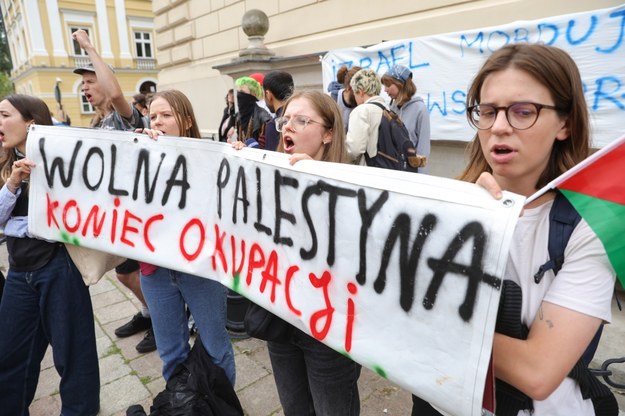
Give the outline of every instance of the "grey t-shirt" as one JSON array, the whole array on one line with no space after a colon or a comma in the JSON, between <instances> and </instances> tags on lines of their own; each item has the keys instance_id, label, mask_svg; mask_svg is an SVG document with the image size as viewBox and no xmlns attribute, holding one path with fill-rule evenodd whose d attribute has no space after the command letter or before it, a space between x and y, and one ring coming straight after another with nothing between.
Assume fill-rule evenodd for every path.
<instances>
[{"instance_id":1,"label":"grey t-shirt","mask_svg":"<svg viewBox=\"0 0 625 416\"><path fill-rule=\"evenodd\" d=\"M141 115L136 108L132 107L132 111L133 111L131 119L128 120L123 118L117 111L113 111L108 114L100 120L100 123L95 127L100 129L115 130L132 131L138 128L142 128L144 127L142 122Z\"/></svg>"}]
</instances>

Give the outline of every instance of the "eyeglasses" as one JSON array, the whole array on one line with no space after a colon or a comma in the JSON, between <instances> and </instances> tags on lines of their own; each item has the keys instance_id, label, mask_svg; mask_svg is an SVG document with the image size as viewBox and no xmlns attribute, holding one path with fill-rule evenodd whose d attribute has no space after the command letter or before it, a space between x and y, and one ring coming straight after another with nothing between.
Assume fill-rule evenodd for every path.
<instances>
[{"instance_id":1,"label":"eyeglasses","mask_svg":"<svg viewBox=\"0 0 625 416\"><path fill-rule=\"evenodd\" d=\"M307 116L301 115L296 115L294 116L285 116L277 118L276 117L275 124L277 132L282 132L285 126L292 120L292 127L295 131L299 131L304 130L309 123L319 124L323 126L325 125L321 122L316 121Z\"/></svg>"},{"instance_id":2,"label":"eyeglasses","mask_svg":"<svg viewBox=\"0 0 625 416\"><path fill-rule=\"evenodd\" d=\"M517 102L507 106L495 106L487 104L474 105L467 108L470 123L479 130L486 130L492 128L498 115L499 111L503 110L507 120L511 127L518 130L525 130L530 128L537 122L541 109L548 109L557 110L557 106L547 105L529 102Z\"/></svg>"}]
</instances>

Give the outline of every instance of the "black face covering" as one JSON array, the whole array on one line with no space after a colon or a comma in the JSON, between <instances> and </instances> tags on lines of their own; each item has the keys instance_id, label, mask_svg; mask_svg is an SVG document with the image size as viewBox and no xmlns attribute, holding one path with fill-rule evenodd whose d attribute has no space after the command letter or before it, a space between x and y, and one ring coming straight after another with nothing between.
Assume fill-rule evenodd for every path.
<instances>
[{"instance_id":1,"label":"black face covering","mask_svg":"<svg viewBox=\"0 0 625 416\"><path fill-rule=\"evenodd\" d=\"M256 106L257 98L254 96L237 90L237 98L241 123L241 126L246 127L253 113Z\"/></svg>"}]
</instances>

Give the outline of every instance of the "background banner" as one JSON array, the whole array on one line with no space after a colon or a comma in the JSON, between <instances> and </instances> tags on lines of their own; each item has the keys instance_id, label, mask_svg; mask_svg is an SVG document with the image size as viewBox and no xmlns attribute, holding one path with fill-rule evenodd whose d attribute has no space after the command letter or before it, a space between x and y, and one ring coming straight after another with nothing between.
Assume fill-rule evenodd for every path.
<instances>
[{"instance_id":1,"label":"background banner","mask_svg":"<svg viewBox=\"0 0 625 416\"><path fill-rule=\"evenodd\" d=\"M229 145L197 139L162 137L157 141L129 132L35 126L28 135L27 154L36 164L30 178L29 231L44 238L88 247L217 280L260 304L326 344L440 407L457 415L479 415L509 241L525 198L508 193L498 202L479 186L443 178L326 162L304 161L289 166L287 155L251 149L233 150Z\"/></svg>"},{"instance_id":2,"label":"background banner","mask_svg":"<svg viewBox=\"0 0 625 416\"><path fill-rule=\"evenodd\" d=\"M625 4L618 7L527 21L518 21L511 24L458 32L385 42L365 48L358 47L329 51L322 60L323 82L324 87L336 78L336 72L344 64L350 67L355 65L376 70L382 76L393 64L401 64L411 69L418 90L417 94L423 97L431 116L432 139L470 141L475 133L466 120L465 112L466 91L480 67L492 52L508 44L526 42L553 45L565 50L573 57L580 69L585 88L593 129L593 146L602 147L614 140L622 128L622 121L625 117Z\"/></svg>"}]
</instances>

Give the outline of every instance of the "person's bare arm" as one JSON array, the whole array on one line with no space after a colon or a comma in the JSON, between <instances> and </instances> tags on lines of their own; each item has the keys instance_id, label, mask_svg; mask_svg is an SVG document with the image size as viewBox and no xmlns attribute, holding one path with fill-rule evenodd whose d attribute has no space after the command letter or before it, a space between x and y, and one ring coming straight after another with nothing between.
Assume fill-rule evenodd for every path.
<instances>
[{"instance_id":1,"label":"person's bare arm","mask_svg":"<svg viewBox=\"0 0 625 416\"><path fill-rule=\"evenodd\" d=\"M517 388L535 400L544 400L558 387L571 370L582 355L597 331L601 323L601 319L580 313L567 308L543 301L532 325L527 340L520 340L496 333L494 340L493 352L495 373L496 377Z\"/></svg>"},{"instance_id":2,"label":"person's bare arm","mask_svg":"<svg viewBox=\"0 0 625 416\"><path fill-rule=\"evenodd\" d=\"M71 35L87 53L90 58L95 70L98 81L102 88L108 96L114 108L123 118L128 119L132 117L133 113L131 105L126 101L121 88L113 72L100 56L91 42L87 33L83 30L77 30Z\"/></svg>"}]
</instances>

